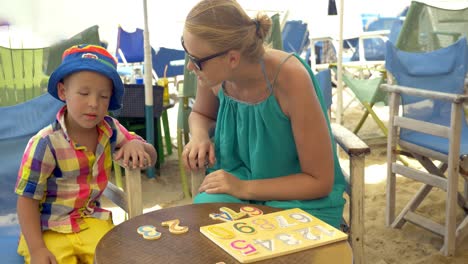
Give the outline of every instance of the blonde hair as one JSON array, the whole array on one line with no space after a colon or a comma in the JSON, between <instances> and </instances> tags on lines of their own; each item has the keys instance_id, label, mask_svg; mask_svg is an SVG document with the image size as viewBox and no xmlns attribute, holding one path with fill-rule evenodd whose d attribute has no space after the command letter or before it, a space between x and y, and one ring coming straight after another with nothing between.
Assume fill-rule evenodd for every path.
<instances>
[{"instance_id":1,"label":"blonde hair","mask_svg":"<svg viewBox=\"0 0 468 264\"><path fill-rule=\"evenodd\" d=\"M227 50L239 50L244 57L251 61L258 61L263 55L265 51L263 44L270 30L272 23L270 17L263 13L259 12L254 19L248 16L241 6L234 0L202 0L190 10L186 18L185 25L185 30L190 33L208 42L210 46L220 51Z\"/></svg>"}]
</instances>

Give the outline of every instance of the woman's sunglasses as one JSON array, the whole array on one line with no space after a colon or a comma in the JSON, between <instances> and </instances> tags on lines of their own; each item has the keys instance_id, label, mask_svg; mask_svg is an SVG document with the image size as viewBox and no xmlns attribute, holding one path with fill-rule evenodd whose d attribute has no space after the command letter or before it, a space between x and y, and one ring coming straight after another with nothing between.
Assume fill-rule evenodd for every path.
<instances>
[{"instance_id":1,"label":"woman's sunglasses","mask_svg":"<svg viewBox=\"0 0 468 264\"><path fill-rule=\"evenodd\" d=\"M203 58L197 58L191 55L187 50L184 44L184 40L182 36L181 38L181 43L183 48L190 60L195 66L198 69L196 70L202 71L202 63L217 57L227 54L230 51L228 50L210 55Z\"/></svg>"}]
</instances>

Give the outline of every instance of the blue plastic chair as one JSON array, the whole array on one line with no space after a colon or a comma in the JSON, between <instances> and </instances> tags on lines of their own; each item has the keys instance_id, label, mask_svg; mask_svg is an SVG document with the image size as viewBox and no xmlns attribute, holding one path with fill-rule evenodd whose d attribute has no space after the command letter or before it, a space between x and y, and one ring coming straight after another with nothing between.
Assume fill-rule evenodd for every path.
<instances>
[{"instance_id":1,"label":"blue plastic chair","mask_svg":"<svg viewBox=\"0 0 468 264\"><path fill-rule=\"evenodd\" d=\"M161 47L156 53L154 49L152 49L152 62L153 68L157 74L158 78L167 77L173 77L184 74L184 62L185 54L184 50L173 49ZM167 64L167 72L164 71Z\"/></svg>"},{"instance_id":2,"label":"blue plastic chair","mask_svg":"<svg viewBox=\"0 0 468 264\"><path fill-rule=\"evenodd\" d=\"M330 110L330 109L332 102L332 86L331 75L331 71L330 69L326 69L319 72L315 75L319 83L326 109Z\"/></svg>"},{"instance_id":3,"label":"blue plastic chair","mask_svg":"<svg viewBox=\"0 0 468 264\"><path fill-rule=\"evenodd\" d=\"M283 46L283 50L287 52L293 52L300 55L308 48L310 42L309 39L309 33L307 24L300 20L293 20L291 21L287 21L284 26L282 32Z\"/></svg>"},{"instance_id":4,"label":"blue plastic chair","mask_svg":"<svg viewBox=\"0 0 468 264\"><path fill-rule=\"evenodd\" d=\"M385 85L381 87L390 92L390 109L387 166L387 191L386 224L399 229L407 220L442 236L444 240L442 251L446 255L454 255L456 245L460 243L464 233L468 232L468 218L465 213L465 218L461 224L457 226L456 217L457 197L459 202L464 201L460 206L467 212L467 198L458 193L458 175L465 175L465 194L467 193L468 159L468 129L462 105L468 99L464 92L464 83L468 65L467 38L462 38L450 46L433 51L413 53L397 49L391 42L387 42L386 59L386 69L392 73L398 85ZM437 187L446 191L446 213L444 226L434 222L414 212L432 188ZM395 217L396 173L424 183L420 190L395 219ZM408 168L394 161L397 152L417 159L427 171ZM401 97L402 116L397 115ZM434 165L433 160L441 161L441 166ZM400 145L402 151L397 151L396 144ZM397 133L399 127L401 132Z\"/></svg>"},{"instance_id":5,"label":"blue plastic chair","mask_svg":"<svg viewBox=\"0 0 468 264\"><path fill-rule=\"evenodd\" d=\"M17 196L14 192L15 185L22 156L30 137L37 133L40 129L53 122L57 112L63 104L59 101L48 94L44 94L33 99L17 105L5 107L0 107L0 116L2 116L2 122L0 122L0 161L0 217L3 219L9 219L4 223L0 223L0 258L2 263L24 263L23 258L16 253L20 231L16 215L16 206Z\"/></svg>"},{"instance_id":6,"label":"blue plastic chair","mask_svg":"<svg viewBox=\"0 0 468 264\"><path fill-rule=\"evenodd\" d=\"M144 39L143 30L138 28L133 32L128 32L124 30L120 25L118 28L118 35L116 51L116 56L119 62L121 63L125 61L129 63L142 63L144 60ZM121 57L123 53L124 58Z\"/></svg>"}]
</instances>

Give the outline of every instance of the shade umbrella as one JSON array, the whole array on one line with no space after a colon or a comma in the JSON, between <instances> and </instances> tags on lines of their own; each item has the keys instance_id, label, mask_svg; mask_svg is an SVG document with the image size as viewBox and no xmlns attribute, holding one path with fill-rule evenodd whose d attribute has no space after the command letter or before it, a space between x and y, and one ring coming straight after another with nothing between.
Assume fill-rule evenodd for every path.
<instances>
[{"instance_id":1,"label":"shade umbrella","mask_svg":"<svg viewBox=\"0 0 468 264\"><path fill-rule=\"evenodd\" d=\"M154 126L153 103L152 74L152 67L151 48L149 34L149 30L147 13L147 0L143 0L144 26L144 68L145 70L144 75L145 97L145 115L146 139L148 143L154 145ZM155 177L154 167L149 167L147 170L147 175L150 179ZM164 155L164 153L158 153L158 155Z\"/></svg>"}]
</instances>

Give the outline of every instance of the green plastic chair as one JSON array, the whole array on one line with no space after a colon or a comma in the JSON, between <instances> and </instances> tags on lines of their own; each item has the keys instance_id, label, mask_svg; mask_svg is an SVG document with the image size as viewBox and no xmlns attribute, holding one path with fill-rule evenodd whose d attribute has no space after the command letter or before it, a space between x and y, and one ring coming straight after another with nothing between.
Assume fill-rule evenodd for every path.
<instances>
[{"instance_id":1,"label":"green plastic chair","mask_svg":"<svg viewBox=\"0 0 468 264\"><path fill-rule=\"evenodd\" d=\"M98 26L92 26L70 38L56 43L49 47L30 49L16 49L4 47L0 47L0 106L9 106L18 104L29 100L39 96L47 92L47 85L50 74L60 65L63 52L71 46L85 43L99 45L100 43L98 31Z\"/></svg>"},{"instance_id":2,"label":"green plastic chair","mask_svg":"<svg viewBox=\"0 0 468 264\"><path fill-rule=\"evenodd\" d=\"M188 58L187 53L185 56L184 78L183 81L179 81L177 84L178 92L178 99L179 103L178 106L177 129L177 147L179 162L179 166L183 190L185 197L191 197L190 189L189 189L186 172L183 163L182 158L182 154L183 148L189 141L189 132L188 117L191 111L191 107L190 100L193 100L195 98L197 86L197 80L195 75L187 70Z\"/></svg>"},{"instance_id":3,"label":"green plastic chair","mask_svg":"<svg viewBox=\"0 0 468 264\"><path fill-rule=\"evenodd\" d=\"M281 31L280 15L278 13L271 16L272 22L272 26L271 31L266 40L267 41L265 42L270 44L272 48L280 50L283 50L283 43Z\"/></svg>"},{"instance_id":4,"label":"green plastic chair","mask_svg":"<svg viewBox=\"0 0 468 264\"><path fill-rule=\"evenodd\" d=\"M46 75L50 75L62 62L62 55L65 50L72 46L87 43L85 44L101 45L99 33L99 27L96 25L94 25L65 40L60 41L54 44L49 47L49 53L47 67L46 71Z\"/></svg>"},{"instance_id":5,"label":"green plastic chair","mask_svg":"<svg viewBox=\"0 0 468 264\"><path fill-rule=\"evenodd\" d=\"M47 85L48 77L45 73L44 62L47 62L48 50L47 48L30 49L13 49L4 47L0 47L0 106L9 106L18 104L27 101L47 92Z\"/></svg>"}]
</instances>

